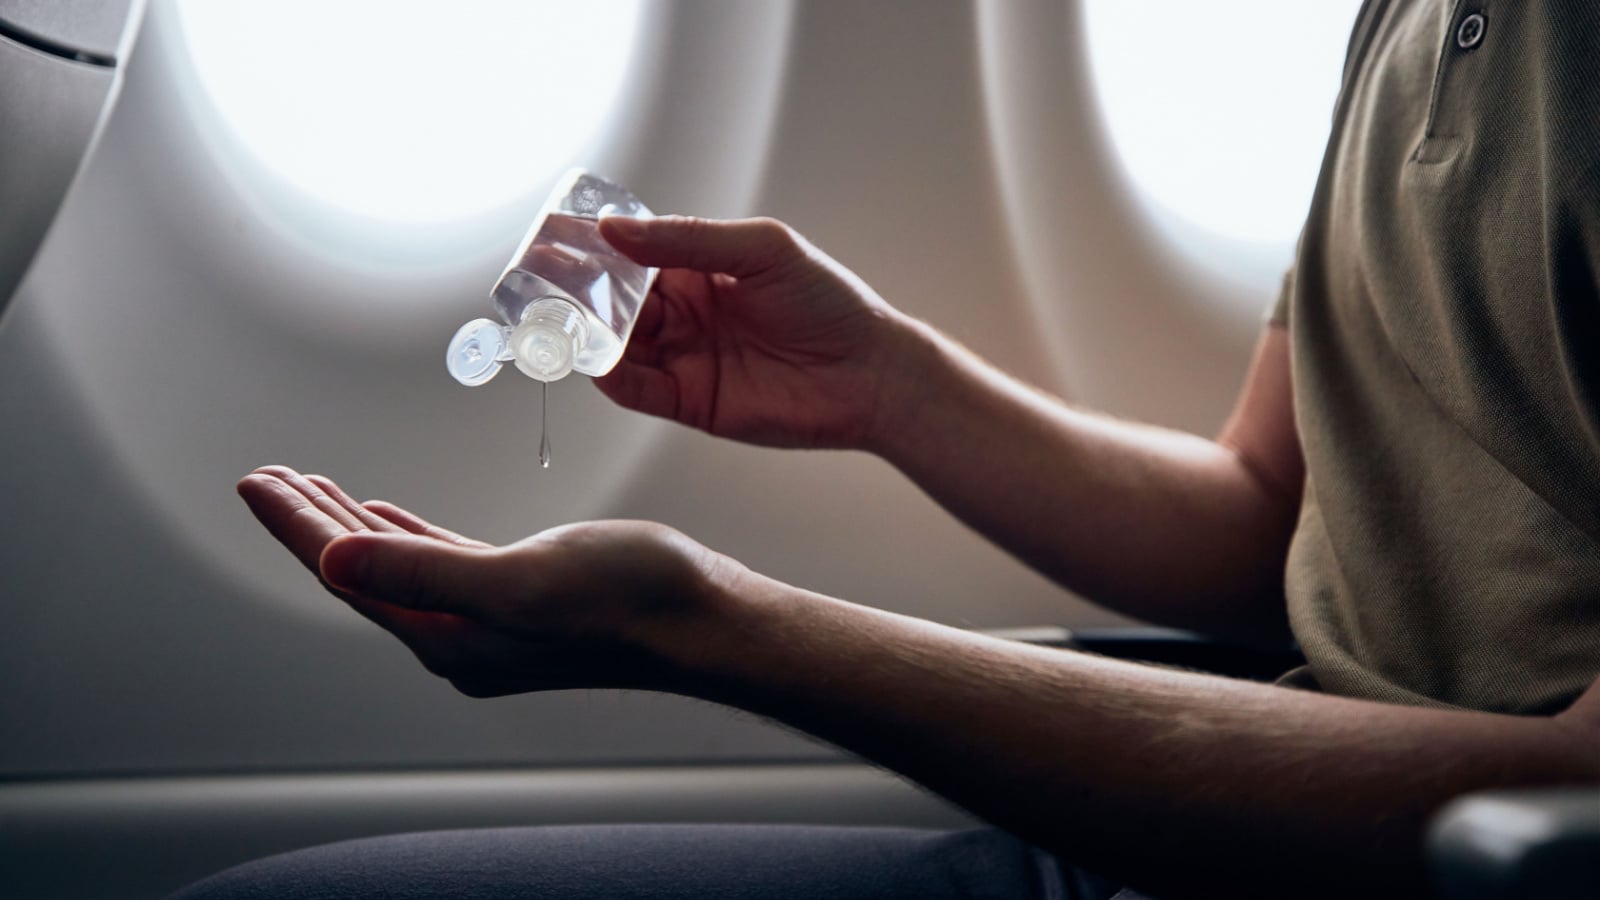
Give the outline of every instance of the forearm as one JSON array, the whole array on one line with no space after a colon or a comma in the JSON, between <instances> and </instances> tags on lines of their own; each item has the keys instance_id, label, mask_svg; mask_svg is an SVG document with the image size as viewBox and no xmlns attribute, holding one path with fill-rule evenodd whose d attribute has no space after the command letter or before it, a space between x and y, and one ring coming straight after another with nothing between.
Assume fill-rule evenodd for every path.
<instances>
[{"instance_id":1,"label":"forearm","mask_svg":"<svg viewBox=\"0 0 1600 900\"><path fill-rule=\"evenodd\" d=\"M910 374L899 390L887 392L870 448L899 468L949 511L1041 572L1107 606L1162 624L1251 637L1285 635L1281 599L1282 568L1298 500L1272 491L1231 448L1193 435L1118 421L1071 408L1012 379L925 326L910 325L920 332L900 370Z\"/></svg>"},{"instance_id":2,"label":"forearm","mask_svg":"<svg viewBox=\"0 0 1600 900\"><path fill-rule=\"evenodd\" d=\"M681 691L754 711L823 738L914 779L984 817L1069 859L1166 896L1302 896L1414 896L1421 879L1420 836L1429 813L1454 795L1482 787L1585 781L1600 777L1592 737L1557 721L1383 706L1013 644L810 594L728 566L703 617L689 627L656 632L656 646L684 672Z\"/></svg>"}]
</instances>

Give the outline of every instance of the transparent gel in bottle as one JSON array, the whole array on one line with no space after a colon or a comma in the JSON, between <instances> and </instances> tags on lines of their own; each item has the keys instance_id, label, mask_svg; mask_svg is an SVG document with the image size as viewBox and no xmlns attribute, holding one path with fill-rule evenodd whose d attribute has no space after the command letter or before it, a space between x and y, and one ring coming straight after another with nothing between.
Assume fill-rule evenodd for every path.
<instances>
[{"instance_id":1,"label":"transparent gel in bottle","mask_svg":"<svg viewBox=\"0 0 1600 900\"><path fill-rule=\"evenodd\" d=\"M574 371L595 377L609 372L620 359L640 306L658 270L638 265L612 249L598 234L598 219L610 214L647 218L652 213L627 189L578 168L567 173L558 183L491 293L500 321L481 317L465 324L457 332L447 351L447 369L462 385L475 386L489 381L507 361L531 378L548 384Z\"/></svg>"}]
</instances>

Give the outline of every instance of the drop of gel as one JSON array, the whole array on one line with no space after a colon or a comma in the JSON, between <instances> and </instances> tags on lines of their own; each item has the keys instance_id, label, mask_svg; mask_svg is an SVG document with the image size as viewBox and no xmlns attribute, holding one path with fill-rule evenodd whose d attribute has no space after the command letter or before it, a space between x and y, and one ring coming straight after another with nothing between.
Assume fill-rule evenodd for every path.
<instances>
[{"instance_id":1,"label":"drop of gel","mask_svg":"<svg viewBox=\"0 0 1600 900\"><path fill-rule=\"evenodd\" d=\"M547 423L548 395L548 382L541 382L541 438L539 452L539 461L542 468L549 468L551 460L551 448L548 436Z\"/></svg>"}]
</instances>

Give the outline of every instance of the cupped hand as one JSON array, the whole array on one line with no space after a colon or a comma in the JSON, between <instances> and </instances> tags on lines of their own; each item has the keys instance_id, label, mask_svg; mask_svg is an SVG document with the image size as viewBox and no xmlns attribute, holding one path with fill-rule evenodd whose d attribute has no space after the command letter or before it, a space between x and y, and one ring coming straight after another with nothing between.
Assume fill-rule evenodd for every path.
<instances>
[{"instance_id":1,"label":"cupped hand","mask_svg":"<svg viewBox=\"0 0 1600 900\"><path fill-rule=\"evenodd\" d=\"M893 309L852 273L816 249L784 224L773 219L717 220L667 216L651 219L605 218L600 233L618 251L643 264L662 268L617 369L595 381L602 391L623 406L684 423L719 436L767 446L855 448L868 444L884 404L892 402L894 380L906 376L905 348L916 339L908 318Z\"/></svg>"},{"instance_id":2,"label":"cupped hand","mask_svg":"<svg viewBox=\"0 0 1600 900\"><path fill-rule=\"evenodd\" d=\"M271 465L241 479L237 490L260 522L333 594L401 640L427 668L473 697L572 687L621 687L679 690L675 672L651 646L652 630L680 625L692 616L713 572L734 564L667 527L647 522L591 522L551 529L506 547L494 547L440 528L397 506L380 501L356 502L330 480Z\"/></svg>"}]
</instances>

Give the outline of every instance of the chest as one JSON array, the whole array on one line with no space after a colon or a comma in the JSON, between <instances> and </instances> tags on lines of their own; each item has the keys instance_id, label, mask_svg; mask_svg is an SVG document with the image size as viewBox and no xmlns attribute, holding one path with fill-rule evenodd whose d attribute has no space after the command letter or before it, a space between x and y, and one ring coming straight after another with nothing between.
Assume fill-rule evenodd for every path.
<instances>
[{"instance_id":1,"label":"chest","mask_svg":"<svg viewBox=\"0 0 1600 900\"><path fill-rule=\"evenodd\" d=\"M1296 318L1315 326L1296 337L1298 354L1296 381L1320 388L1319 402L1377 404L1401 389L1420 391L1436 414L1600 538L1600 240L1600 55L1591 44L1600 32L1600 5L1587 0L1391 0L1378 6L1349 71L1314 216L1303 239Z\"/></svg>"}]
</instances>

